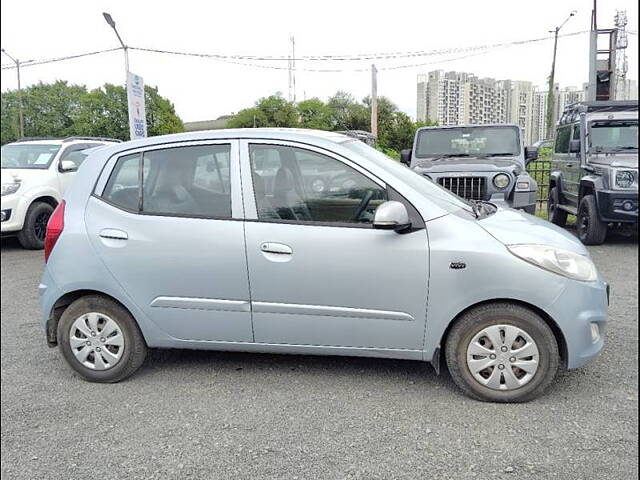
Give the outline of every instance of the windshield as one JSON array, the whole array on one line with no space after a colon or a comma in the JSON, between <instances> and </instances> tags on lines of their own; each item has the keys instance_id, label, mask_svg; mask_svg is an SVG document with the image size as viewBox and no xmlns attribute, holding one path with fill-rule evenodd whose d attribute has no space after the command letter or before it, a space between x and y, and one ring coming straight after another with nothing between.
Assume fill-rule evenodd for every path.
<instances>
[{"instance_id":1,"label":"windshield","mask_svg":"<svg viewBox=\"0 0 640 480\"><path fill-rule=\"evenodd\" d=\"M447 156L502 156L518 156L520 152L519 133L517 128L509 127L455 127L457 128L424 129L419 132L416 151L416 158Z\"/></svg>"},{"instance_id":2,"label":"windshield","mask_svg":"<svg viewBox=\"0 0 640 480\"><path fill-rule=\"evenodd\" d=\"M590 123L590 127L589 144L590 150L597 152L613 152L631 150L638 150L638 120L608 120L606 121L594 121Z\"/></svg>"},{"instance_id":3,"label":"windshield","mask_svg":"<svg viewBox=\"0 0 640 480\"><path fill-rule=\"evenodd\" d=\"M452 212L461 209L472 212L472 208L469 203L411 169L406 167L379 151L371 147L360 141L353 140L342 143L343 146L363 156L377 164L380 167L390 172L399 178L412 188L421 193L431 200L439 207L448 212Z\"/></svg>"},{"instance_id":4,"label":"windshield","mask_svg":"<svg viewBox=\"0 0 640 480\"><path fill-rule=\"evenodd\" d=\"M5 145L1 149L1 168L24 169L47 169L60 148L60 145L50 144L39 144L29 143L21 144L17 143Z\"/></svg>"}]
</instances>

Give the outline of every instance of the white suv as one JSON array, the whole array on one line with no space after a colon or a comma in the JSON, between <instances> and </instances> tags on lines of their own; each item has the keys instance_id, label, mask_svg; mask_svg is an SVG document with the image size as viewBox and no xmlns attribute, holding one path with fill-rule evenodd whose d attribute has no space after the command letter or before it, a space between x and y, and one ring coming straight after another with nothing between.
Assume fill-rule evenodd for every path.
<instances>
[{"instance_id":1,"label":"white suv","mask_svg":"<svg viewBox=\"0 0 640 480\"><path fill-rule=\"evenodd\" d=\"M2 236L15 234L23 247L29 249L43 249L47 222L54 209L60 201L66 189L86 156L85 150L107 144L111 144L119 141L114 139L83 137L70 137L63 139L25 139L2 146L1 155L2 178L0 223Z\"/></svg>"}]
</instances>

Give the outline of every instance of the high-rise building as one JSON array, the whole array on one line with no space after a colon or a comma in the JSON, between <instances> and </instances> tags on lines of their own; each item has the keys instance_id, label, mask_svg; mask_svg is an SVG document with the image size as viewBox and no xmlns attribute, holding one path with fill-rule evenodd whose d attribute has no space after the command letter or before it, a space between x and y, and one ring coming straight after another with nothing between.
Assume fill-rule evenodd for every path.
<instances>
[{"instance_id":1,"label":"high-rise building","mask_svg":"<svg viewBox=\"0 0 640 480\"><path fill-rule=\"evenodd\" d=\"M417 116L418 121L434 120L440 125L507 123L519 125L523 130L525 144L531 144L547 138L547 120L546 115L549 92L536 88L531 82L512 80L496 80L489 78L479 78L470 73L437 71L418 75ZM560 88L556 85L554 91L554 109L553 124L555 124L567 105L585 100L585 89L580 90L575 87ZM638 99L638 94L636 81L625 80L624 85L617 88L619 99Z\"/></svg>"}]
</instances>

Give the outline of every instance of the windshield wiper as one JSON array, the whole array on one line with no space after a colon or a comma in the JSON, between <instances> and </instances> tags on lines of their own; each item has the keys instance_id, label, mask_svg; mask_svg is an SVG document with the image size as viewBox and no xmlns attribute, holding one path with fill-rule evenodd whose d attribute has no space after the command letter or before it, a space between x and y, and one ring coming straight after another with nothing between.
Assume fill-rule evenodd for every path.
<instances>
[{"instance_id":1,"label":"windshield wiper","mask_svg":"<svg viewBox=\"0 0 640 480\"><path fill-rule=\"evenodd\" d=\"M430 160L432 161L436 161L444 159L453 158L466 157L470 157L471 155L470 154L462 153L457 154L452 153L448 154L442 154L437 156Z\"/></svg>"},{"instance_id":2,"label":"windshield wiper","mask_svg":"<svg viewBox=\"0 0 640 480\"><path fill-rule=\"evenodd\" d=\"M503 153L494 153L484 154L481 156L486 157L507 156L515 156L515 154L511 152L505 152Z\"/></svg>"},{"instance_id":3,"label":"windshield wiper","mask_svg":"<svg viewBox=\"0 0 640 480\"><path fill-rule=\"evenodd\" d=\"M636 146L619 146L621 147L617 147L613 148L613 151L617 151L632 150L638 150L638 147Z\"/></svg>"}]
</instances>

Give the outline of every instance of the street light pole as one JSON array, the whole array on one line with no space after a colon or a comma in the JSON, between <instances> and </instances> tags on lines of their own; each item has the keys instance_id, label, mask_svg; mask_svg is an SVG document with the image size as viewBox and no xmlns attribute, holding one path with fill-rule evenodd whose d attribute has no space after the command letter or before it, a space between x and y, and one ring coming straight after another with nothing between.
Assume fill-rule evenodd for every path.
<instances>
[{"instance_id":1,"label":"street light pole","mask_svg":"<svg viewBox=\"0 0 640 480\"><path fill-rule=\"evenodd\" d=\"M128 81L129 68L129 64L128 47L123 41L116 27L116 23L108 12L103 12L103 16L108 25L113 29L122 47L124 53L125 63L125 86Z\"/></svg>"},{"instance_id":2,"label":"street light pole","mask_svg":"<svg viewBox=\"0 0 640 480\"><path fill-rule=\"evenodd\" d=\"M553 134L554 128L553 122L554 118L555 103L554 98L555 71L557 50L558 37L560 29L577 13L574 9L561 25L557 27L548 33L554 33L554 44L552 65L549 80L547 104L547 112L546 119L547 127L546 138L550 138Z\"/></svg>"},{"instance_id":3,"label":"street light pole","mask_svg":"<svg viewBox=\"0 0 640 480\"><path fill-rule=\"evenodd\" d=\"M3 48L0 50L16 64L17 76L18 101L19 107L19 124L20 138L24 138L24 118L22 96L21 84L20 71L20 61L14 58Z\"/></svg>"}]
</instances>

